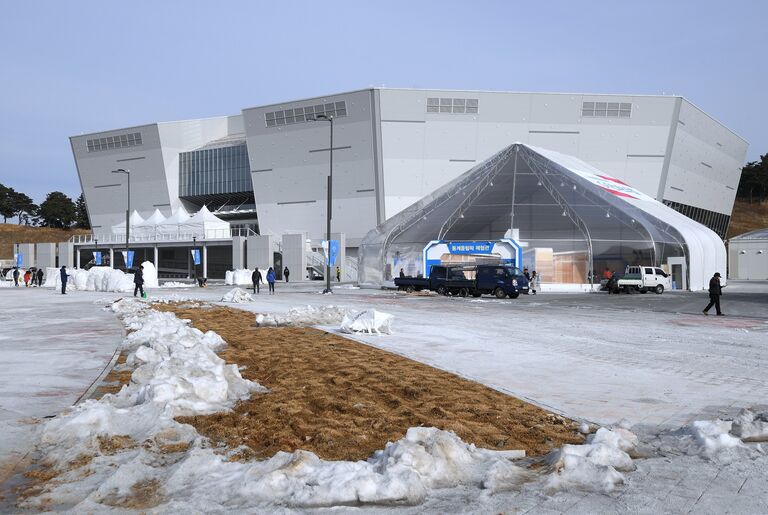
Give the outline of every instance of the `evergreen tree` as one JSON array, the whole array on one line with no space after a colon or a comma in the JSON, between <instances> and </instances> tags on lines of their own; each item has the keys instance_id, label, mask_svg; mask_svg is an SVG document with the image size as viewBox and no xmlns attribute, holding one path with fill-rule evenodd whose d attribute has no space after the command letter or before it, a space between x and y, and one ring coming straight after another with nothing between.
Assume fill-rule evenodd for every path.
<instances>
[{"instance_id":1,"label":"evergreen tree","mask_svg":"<svg viewBox=\"0 0 768 515\"><path fill-rule=\"evenodd\" d=\"M737 193L738 196L745 199L762 201L768 198L768 154L761 155L761 160L749 163L743 167Z\"/></svg>"},{"instance_id":2,"label":"evergreen tree","mask_svg":"<svg viewBox=\"0 0 768 515\"><path fill-rule=\"evenodd\" d=\"M89 217L88 216L87 207L83 192L77 199L75 204L76 216L76 226L79 228L90 229Z\"/></svg>"},{"instance_id":3,"label":"evergreen tree","mask_svg":"<svg viewBox=\"0 0 768 515\"><path fill-rule=\"evenodd\" d=\"M74 202L67 196L64 193L55 191L48 194L45 201L40 205L39 214L43 226L59 228L69 228L76 220L76 207Z\"/></svg>"}]
</instances>

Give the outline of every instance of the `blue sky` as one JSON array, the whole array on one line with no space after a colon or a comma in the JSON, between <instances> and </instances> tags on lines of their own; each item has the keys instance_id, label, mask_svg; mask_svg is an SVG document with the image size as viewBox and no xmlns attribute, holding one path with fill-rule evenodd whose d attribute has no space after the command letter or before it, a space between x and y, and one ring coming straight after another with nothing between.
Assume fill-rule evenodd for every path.
<instances>
[{"instance_id":1,"label":"blue sky","mask_svg":"<svg viewBox=\"0 0 768 515\"><path fill-rule=\"evenodd\" d=\"M236 114L245 107L372 86L683 95L750 142L748 161L768 152L767 63L768 37L768 1L531 1L527 2L501 1L274 2L238 1L30 1L4 2L0 23L0 182L25 192L40 202L48 191L59 190L76 197L81 191L67 137L73 135L158 121Z\"/></svg>"}]
</instances>

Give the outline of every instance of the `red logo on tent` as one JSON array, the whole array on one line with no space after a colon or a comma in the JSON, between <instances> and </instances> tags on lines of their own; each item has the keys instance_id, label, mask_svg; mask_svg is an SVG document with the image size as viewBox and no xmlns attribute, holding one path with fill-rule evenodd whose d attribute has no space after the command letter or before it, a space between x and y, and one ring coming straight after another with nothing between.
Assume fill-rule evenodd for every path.
<instances>
[{"instance_id":1,"label":"red logo on tent","mask_svg":"<svg viewBox=\"0 0 768 515\"><path fill-rule=\"evenodd\" d=\"M599 185L604 189L609 192L617 196L630 198L637 199L634 195L621 190L608 187L604 185ZM630 191L634 191L632 188L622 181L612 177L606 176L598 175L601 179L615 183L618 185L624 186Z\"/></svg>"}]
</instances>

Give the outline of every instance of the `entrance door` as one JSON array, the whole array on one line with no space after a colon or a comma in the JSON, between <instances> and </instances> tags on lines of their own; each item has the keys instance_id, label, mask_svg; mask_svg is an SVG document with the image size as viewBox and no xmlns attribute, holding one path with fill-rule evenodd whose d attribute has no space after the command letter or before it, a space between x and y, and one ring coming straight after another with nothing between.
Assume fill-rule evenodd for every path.
<instances>
[{"instance_id":1,"label":"entrance door","mask_svg":"<svg viewBox=\"0 0 768 515\"><path fill-rule=\"evenodd\" d=\"M680 289L687 290L687 267L685 257L670 257L668 260L668 264L674 285L676 289Z\"/></svg>"}]
</instances>

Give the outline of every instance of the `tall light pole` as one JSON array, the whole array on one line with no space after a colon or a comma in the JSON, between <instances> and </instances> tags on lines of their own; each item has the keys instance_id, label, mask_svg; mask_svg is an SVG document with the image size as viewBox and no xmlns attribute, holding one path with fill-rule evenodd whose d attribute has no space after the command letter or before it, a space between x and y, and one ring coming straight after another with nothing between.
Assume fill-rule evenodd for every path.
<instances>
[{"instance_id":1,"label":"tall light pole","mask_svg":"<svg viewBox=\"0 0 768 515\"><path fill-rule=\"evenodd\" d=\"M193 278L196 282L197 280L197 276L196 251L196 236L192 236L193 242L193 251L192 256L194 274L193 272Z\"/></svg>"},{"instance_id":2,"label":"tall light pole","mask_svg":"<svg viewBox=\"0 0 768 515\"><path fill-rule=\"evenodd\" d=\"M327 251L326 274L326 288L323 293L332 293L331 282L331 229L332 207L332 183L333 161L333 115L327 115L321 113L312 118L307 119L311 121L326 121L330 123L329 174L327 180L327 243L328 247Z\"/></svg>"},{"instance_id":3,"label":"tall light pole","mask_svg":"<svg viewBox=\"0 0 768 515\"><path fill-rule=\"evenodd\" d=\"M128 262L129 244L130 222L130 170L120 169L111 171L113 172L111 173L124 174L127 176L127 198L126 221L126 252L125 263L126 272L128 272Z\"/></svg>"}]
</instances>

